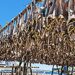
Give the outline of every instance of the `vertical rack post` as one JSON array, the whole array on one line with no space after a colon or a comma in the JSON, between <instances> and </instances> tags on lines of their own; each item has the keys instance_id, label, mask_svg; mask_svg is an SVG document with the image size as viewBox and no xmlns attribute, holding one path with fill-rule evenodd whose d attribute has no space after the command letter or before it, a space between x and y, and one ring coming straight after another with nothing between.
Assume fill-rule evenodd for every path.
<instances>
[{"instance_id":1,"label":"vertical rack post","mask_svg":"<svg viewBox=\"0 0 75 75\"><path fill-rule=\"evenodd\" d=\"M63 71L63 66L62 64L61 70L61 74L59 75L62 75Z\"/></svg>"},{"instance_id":2,"label":"vertical rack post","mask_svg":"<svg viewBox=\"0 0 75 75\"><path fill-rule=\"evenodd\" d=\"M12 75L14 75L14 65L13 63L12 70Z\"/></svg>"},{"instance_id":3,"label":"vertical rack post","mask_svg":"<svg viewBox=\"0 0 75 75\"><path fill-rule=\"evenodd\" d=\"M31 61L30 63L30 71L31 75L32 75L32 70Z\"/></svg>"},{"instance_id":4,"label":"vertical rack post","mask_svg":"<svg viewBox=\"0 0 75 75\"><path fill-rule=\"evenodd\" d=\"M24 60L24 66L23 75L27 75L27 73L26 62Z\"/></svg>"},{"instance_id":5,"label":"vertical rack post","mask_svg":"<svg viewBox=\"0 0 75 75\"><path fill-rule=\"evenodd\" d=\"M2 75L2 71L1 74Z\"/></svg>"},{"instance_id":6,"label":"vertical rack post","mask_svg":"<svg viewBox=\"0 0 75 75\"><path fill-rule=\"evenodd\" d=\"M54 66L53 64L52 71L51 75L53 75L53 72Z\"/></svg>"},{"instance_id":7,"label":"vertical rack post","mask_svg":"<svg viewBox=\"0 0 75 75\"><path fill-rule=\"evenodd\" d=\"M73 75L74 68L72 64L72 68L71 75Z\"/></svg>"}]
</instances>

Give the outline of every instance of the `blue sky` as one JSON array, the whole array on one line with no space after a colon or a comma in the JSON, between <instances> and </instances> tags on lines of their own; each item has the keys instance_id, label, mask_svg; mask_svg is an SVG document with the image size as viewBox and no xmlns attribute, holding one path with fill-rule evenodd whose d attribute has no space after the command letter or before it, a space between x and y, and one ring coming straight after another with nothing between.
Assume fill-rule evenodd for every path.
<instances>
[{"instance_id":1,"label":"blue sky","mask_svg":"<svg viewBox=\"0 0 75 75\"><path fill-rule=\"evenodd\" d=\"M25 8L26 8L26 5L30 3L32 0L0 0L0 23L2 26L3 28L6 23L11 21L12 19L13 18L17 15Z\"/></svg>"}]
</instances>

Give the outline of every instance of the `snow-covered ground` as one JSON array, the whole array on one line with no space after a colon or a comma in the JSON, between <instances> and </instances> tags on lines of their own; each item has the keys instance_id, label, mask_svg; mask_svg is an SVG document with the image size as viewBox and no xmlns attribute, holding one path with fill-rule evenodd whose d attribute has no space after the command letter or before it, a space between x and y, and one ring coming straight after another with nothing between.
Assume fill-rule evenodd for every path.
<instances>
[{"instance_id":1,"label":"snow-covered ground","mask_svg":"<svg viewBox=\"0 0 75 75\"><path fill-rule=\"evenodd\" d=\"M53 65L49 65L37 63L32 63L31 65L33 73L35 73L32 75L36 75L36 74L40 75L44 74L45 75L51 75L52 71ZM14 67L15 66L19 65L19 62L15 61L10 62L12 61L7 62L9 61L0 61L0 65L9 66L13 66L14 63ZM10 68L0 68L0 72L12 72L12 69ZM53 74L58 75L58 72L56 71L53 72L55 73ZM72 71L72 69L73 68L69 67L69 70ZM59 66L58 67L61 71L61 66ZM54 67L55 68L57 68L56 64ZM74 66L74 70L75 72L75 68ZM23 62L22 65L20 66L23 66Z\"/></svg>"}]
</instances>

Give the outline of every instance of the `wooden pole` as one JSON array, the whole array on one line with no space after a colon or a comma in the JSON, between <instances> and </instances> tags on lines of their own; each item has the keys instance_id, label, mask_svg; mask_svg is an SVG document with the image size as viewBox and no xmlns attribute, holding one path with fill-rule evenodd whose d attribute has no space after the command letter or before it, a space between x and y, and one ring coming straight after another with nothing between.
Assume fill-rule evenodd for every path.
<instances>
[{"instance_id":1,"label":"wooden pole","mask_svg":"<svg viewBox=\"0 0 75 75\"><path fill-rule=\"evenodd\" d=\"M27 73L26 62L24 60L24 68L23 75L27 75Z\"/></svg>"},{"instance_id":2,"label":"wooden pole","mask_svg":"<svg viewBox=\"0 0 75 75\"><path fill-rule=\"evenodd\" d=\"M73 75L74 68L72 64L72 68L71 75Z\"/></svg>"},{"instance_id":3,"label":"wooden pole","mask_svg":"<svg viewBox=\"0 0 75 75\"><path fill-rule=\"evenodd\" d=\"M51 75L53 75L53 70L54 72L53 68L54 70L54 66L53 64L52 71Z\"/></svg>"},{"instance_id":4,"label":"wooden pole","mask_svg":"<svg viewBox=\"0 0 75 75\"><path fill-rule=\"evenodd\" d=\"M60 75L64 74L63 73L63 66L62 64L61 70L61 74Z\"/></svg>"},{"instance_id":5,"label":"wooden pole","mask_svg":"<svg viewBox=\"0 0 75 75\"><path fill-rule=\"evenodd\" d=\"M18 75L18 70L19 69L15 68L16 75Z\"/></svg>"},{"instance_id":6,"label":"wooden pole","mask_svg":"<svg viewBox=\"0 0 75 75\"><path fill-rule=\"evenodd\" d=\"M67 62L67 75L69 75L69 74L68 67L69 69L68 61Z\"/></svg>"},{"instance_id":7,"label":"wooden pole","mask_svg":"<svg viewBox=\"0 0 75 75\"><path fill-rule=\"evenodd\" d=\"M32 75L32 70L31 61L30 63L30 71L31 75Z\"/></svg>"},{"instance_id":8,"label":"wooden pole","mask_svg":"<svg viewBox=\"0 0 75 75\"><path fill-rule=\"evenodd\" d=\"M21 65L19 68L19 75L21 75Z\"/></svg>"},{"instance_id":9,"label":"wooden pole","mask_svg":"<svg viewBox=\"0 0 75 75\"><path fill-rule=\"evenodd\" d=\"M1 74L2 75L2 71Z\"/></svg>"},{"instance_id":10,"label":"wooden pole","mask_svg":"<svg viewBox=\"0 0 75 75\"><path fill-rule=\"evenodd\" d=\"M13 63L12 70L12 74L10 75L14 75L14 65Z\"/></svg>"}]
</instances>

